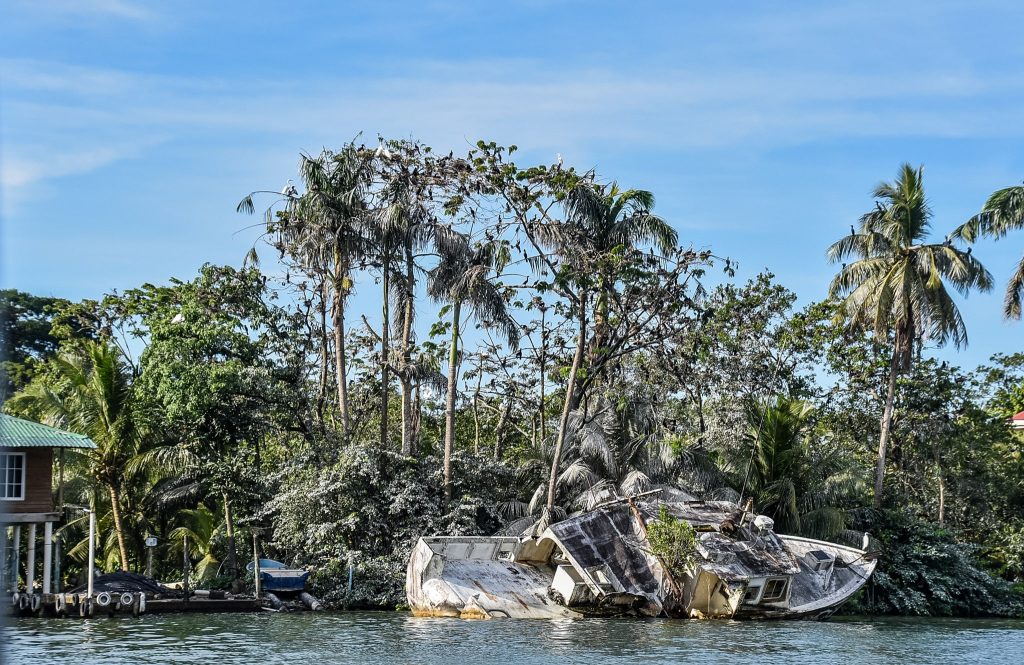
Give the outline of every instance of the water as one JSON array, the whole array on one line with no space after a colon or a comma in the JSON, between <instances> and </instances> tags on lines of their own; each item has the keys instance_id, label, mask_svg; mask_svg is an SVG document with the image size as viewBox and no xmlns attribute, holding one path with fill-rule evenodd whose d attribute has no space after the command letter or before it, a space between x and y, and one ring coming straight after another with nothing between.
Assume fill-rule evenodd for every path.
<instances>
[{"instance_id":1,"label":"water","mask_svg":"<svg viewBox=\"0 0 1024 665\"><path fill-rule=\"evenodd\" d=\"M312 663L387 663L475 665L479 663L579 664L732 663L965 663L1024 663L1024 622L988 620L835 620L828 622L692 622L661 620L518 620L471 621L414 617L401 613L366 613L173 615L91 620L15 619L1 631L8 663L130 663L297 664Z\"/></svg>"}]
</instances>

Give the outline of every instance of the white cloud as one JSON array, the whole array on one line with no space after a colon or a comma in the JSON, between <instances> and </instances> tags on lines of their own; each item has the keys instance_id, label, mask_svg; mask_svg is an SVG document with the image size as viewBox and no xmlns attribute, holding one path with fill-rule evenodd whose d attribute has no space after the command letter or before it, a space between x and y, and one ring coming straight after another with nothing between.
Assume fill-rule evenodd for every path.
<instances>
[{"instance_id":1,"label":"white cloud","mask_svg":"<svg viewBox=\"0 0 1024 665\"><path fill-rule=\"evenodd\" d=\"M552 154L610 144L648 150L679 150L737 145L766 148L846 137L898 136L961 137L1020 136L1024 129L1011 113L1024 92L1024 77L1014 74L979 76L966 71L891 71L885 77L817 71L810 66L799 72L721 67L691 71L670 68L640 73L597 69L551 72L535 60L412 64L403 75L359 80L230 80L157 75L26 60L5 60L2 185L13 193L45 180L88 172L139 154L160 141L212 136L289 143L293 149L319 149L319 143L343 140L359 130L420 137L429 142L456 148L481 137L515 141Z\"/></svg>"},{"instance_id":2,"label":"white cloud","mask_svg":"<svg viewBox=\"0 0 1024 665\"><path fill-rule=\"evenodd\" d=\"M42 2L35 0L21 0L15 2L14 6L24 12L48 16L52 18L68 18L74 16L105 17L138 21L150 21L158 17L157 13L149 7L141 3L127 0L49 0Z\"/></svg>"}]
</instances>

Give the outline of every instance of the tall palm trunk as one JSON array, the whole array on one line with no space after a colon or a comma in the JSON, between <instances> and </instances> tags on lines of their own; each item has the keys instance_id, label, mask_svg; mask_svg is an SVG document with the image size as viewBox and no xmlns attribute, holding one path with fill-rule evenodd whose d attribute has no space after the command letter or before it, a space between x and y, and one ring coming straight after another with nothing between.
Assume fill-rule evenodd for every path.
<instances>
[{"instance_id":1,"label":"tall palm trunk","mask_svg":"<svg viewBox=\"0 0 1024 665\"><path fill-rule=\"evenodd\" d=\"M547 308L541 307L541 339L540 362L540 406L539 415L540 437L542 441L546 440L546 397L545 393L546 385L546 357L547 337L545 316Z\"/></svg>"},{"instance_id":2,"label":"tall palm trunk","mask_svg":"<svg viewBox=\"0 0 1024 665\"><path fill-rule=\"evenodd\" d=\"M578 403L575 393L577 377L583 357L586 340L586 294L582 293L580 299L579 330L576 349L567 385L563 408L559 425L549 478L546 511L548 515L552 514L555 501L557 479L563 445L567 434L569 415L574 403Z\"/></svg>"},{"instance_id":3,"label":"tall palm trunk","mask_svg":"<svg viewBox=\"0 0 1024 665\"><path fill-rule=\"evenodd\" d=\"M937 522L940 527L944 527L945 517L946 493L946 485L940 456L938 446L933 444L932 448L936 469L938 496L938 507Z\"/></svg>"},{"instance_id":4,"label":"tall palm trunk","mask_svg":"<svg viewBox=\"0 0 1024 665\"><path fill-rule=\"evenodd\" d=\"M450 471L451 461L455 440L455 406L457 391L457 379L458 349L461 307L461 301L455 301L453 308L453 314L452 335L449 353L448 380L445 419L445 428L443 473L446 499L450 501L452 497L451 475Z\"/></svg>"},{"instance_id":5,"label":"tall palm trunk","mask_svg":"<svg viewBox=\"0 0 1024 665\"><path fill-rule=\"evenodd\" d=\"M345 296L344 271L336 256L335 265L333 323L335 343L336 378L339 409L341 413L343 433L347 439L350 429L350 421L347 379L345 344L344 302Z\"/></svg>"},{"instance_id":6,"label":"tall palm trunk","mask_svg":"<svg viewBox=\"0 0 1024 665\"><path fill-rule=\"evenodd\" d=\"M112 483L108 483L107 488L110 494L112 514L114 522L114 526L118 544L121 570L127 572L128 568L128 559L122 520L120 503L116 486Z\"/></svg>"},{"instance_id":7,"label":"tall palm trunk","mask_svg":"<svg viewBox=\"0 0 1024 665\"><path fill-rule=\"evenodd\" d=\"M227 562L228 570L231 576L232 582L236 581L238 577L237 572L237 561L236 552L235 533L230 502L227 493L223 491L222 495L224 510L226 537L227 535Z\"/></svg>"},{"instance_id":8,"label":"tall palm trunk","mask_svg":"<svg viewBox=\"0 0 1024 665\"><path fill-rule=\"evenodd\" d=\"M891 362L885 404L881 424L878 454L876 465L874 496L874 507L880 508L882 501L886 460L890 435L896 384L899 367L899 345L895 346Z\"/></svg>"},{"instance_id":9,"label":"tall palm trunk","mask_svg":"<svg viewBox=\"0 0 1024 665\"><path fill-rule=\"evenodd\" d=\"M414 312L413 303L414 292L413 283L415 276L411 241L406 240L406 294L402 325L402 359L400 379L401 389L402 443L402 455L408 455L412 454L412 443L415 425L414 421L412 391L413 393L412 352L412 329Z\"/></svg>"},{"instance_id":10,"label":"tall palm trunk","mask_svg":"<svg viewBox=\"0 0 1024 665\"><path fill-rule=\"evenodd\" d=\"M319 310L321 328L320 335L320 356L321 360L320 375L318 383L317 414L319 422L323 423L327 388L327 378L329 366L329 350L327 328L327 316L326 312L328 299L328 281L325 277L322 282L320 291Z\"/></svg>"},{"instance_id":11,"label":"tall palm trunk","mask_svg":"<svg viewBox=\"0 0 1024 665\"><path fill-rule=\"evenodd\" d=\"M383 289L381 349L381 403L380 444L382 449L387 448L388 438L388 420L389 384L390 378L389 374L390 328L390 262L385 258L383 265Z\"/></svg>"}]
</instances>

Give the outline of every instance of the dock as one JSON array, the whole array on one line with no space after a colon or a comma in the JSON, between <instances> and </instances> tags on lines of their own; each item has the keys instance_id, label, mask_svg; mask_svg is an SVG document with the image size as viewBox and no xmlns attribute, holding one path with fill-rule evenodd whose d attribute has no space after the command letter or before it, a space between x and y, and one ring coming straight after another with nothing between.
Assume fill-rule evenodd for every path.
<instances>
[{"instance_id":1,"label":"dock","mask_svg":"<svg viewBox=\"0 0 1024 665\"><path fill-rule=\"evenodd\" d=\"M23 592L13 594L9 610L11 616L64 617L74 617L85 618L105 616L115 617L120 615L137 616L152 614L192 612L207 613L260 611L264 601L251 596L238 596L212 599L201 597L179 598L147 598L144 592L99 592L91 597L83 593L44 594L40 593L27 594Z\"/></svg>"}]
</instances>

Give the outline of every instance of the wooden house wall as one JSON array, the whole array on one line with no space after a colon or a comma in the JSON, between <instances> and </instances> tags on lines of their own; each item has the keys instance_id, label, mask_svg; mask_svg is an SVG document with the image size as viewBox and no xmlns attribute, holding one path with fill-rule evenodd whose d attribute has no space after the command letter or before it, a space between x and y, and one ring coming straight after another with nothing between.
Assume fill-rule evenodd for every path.
<instances>
[{"instance_id":1,"label":"wooden house wall","mask_svg":"<svg viewBox=\"0 0 1024 665\"><path fill-rule=\"evenodd\" d=\"M10 513L48 513L53 511L52 486L52 475L53 453L51 448L4 448L2 452L17 453L25 453L25 483L24 500L0 501L0 510L4 510Z\"/></svg>"}]
</instances>

